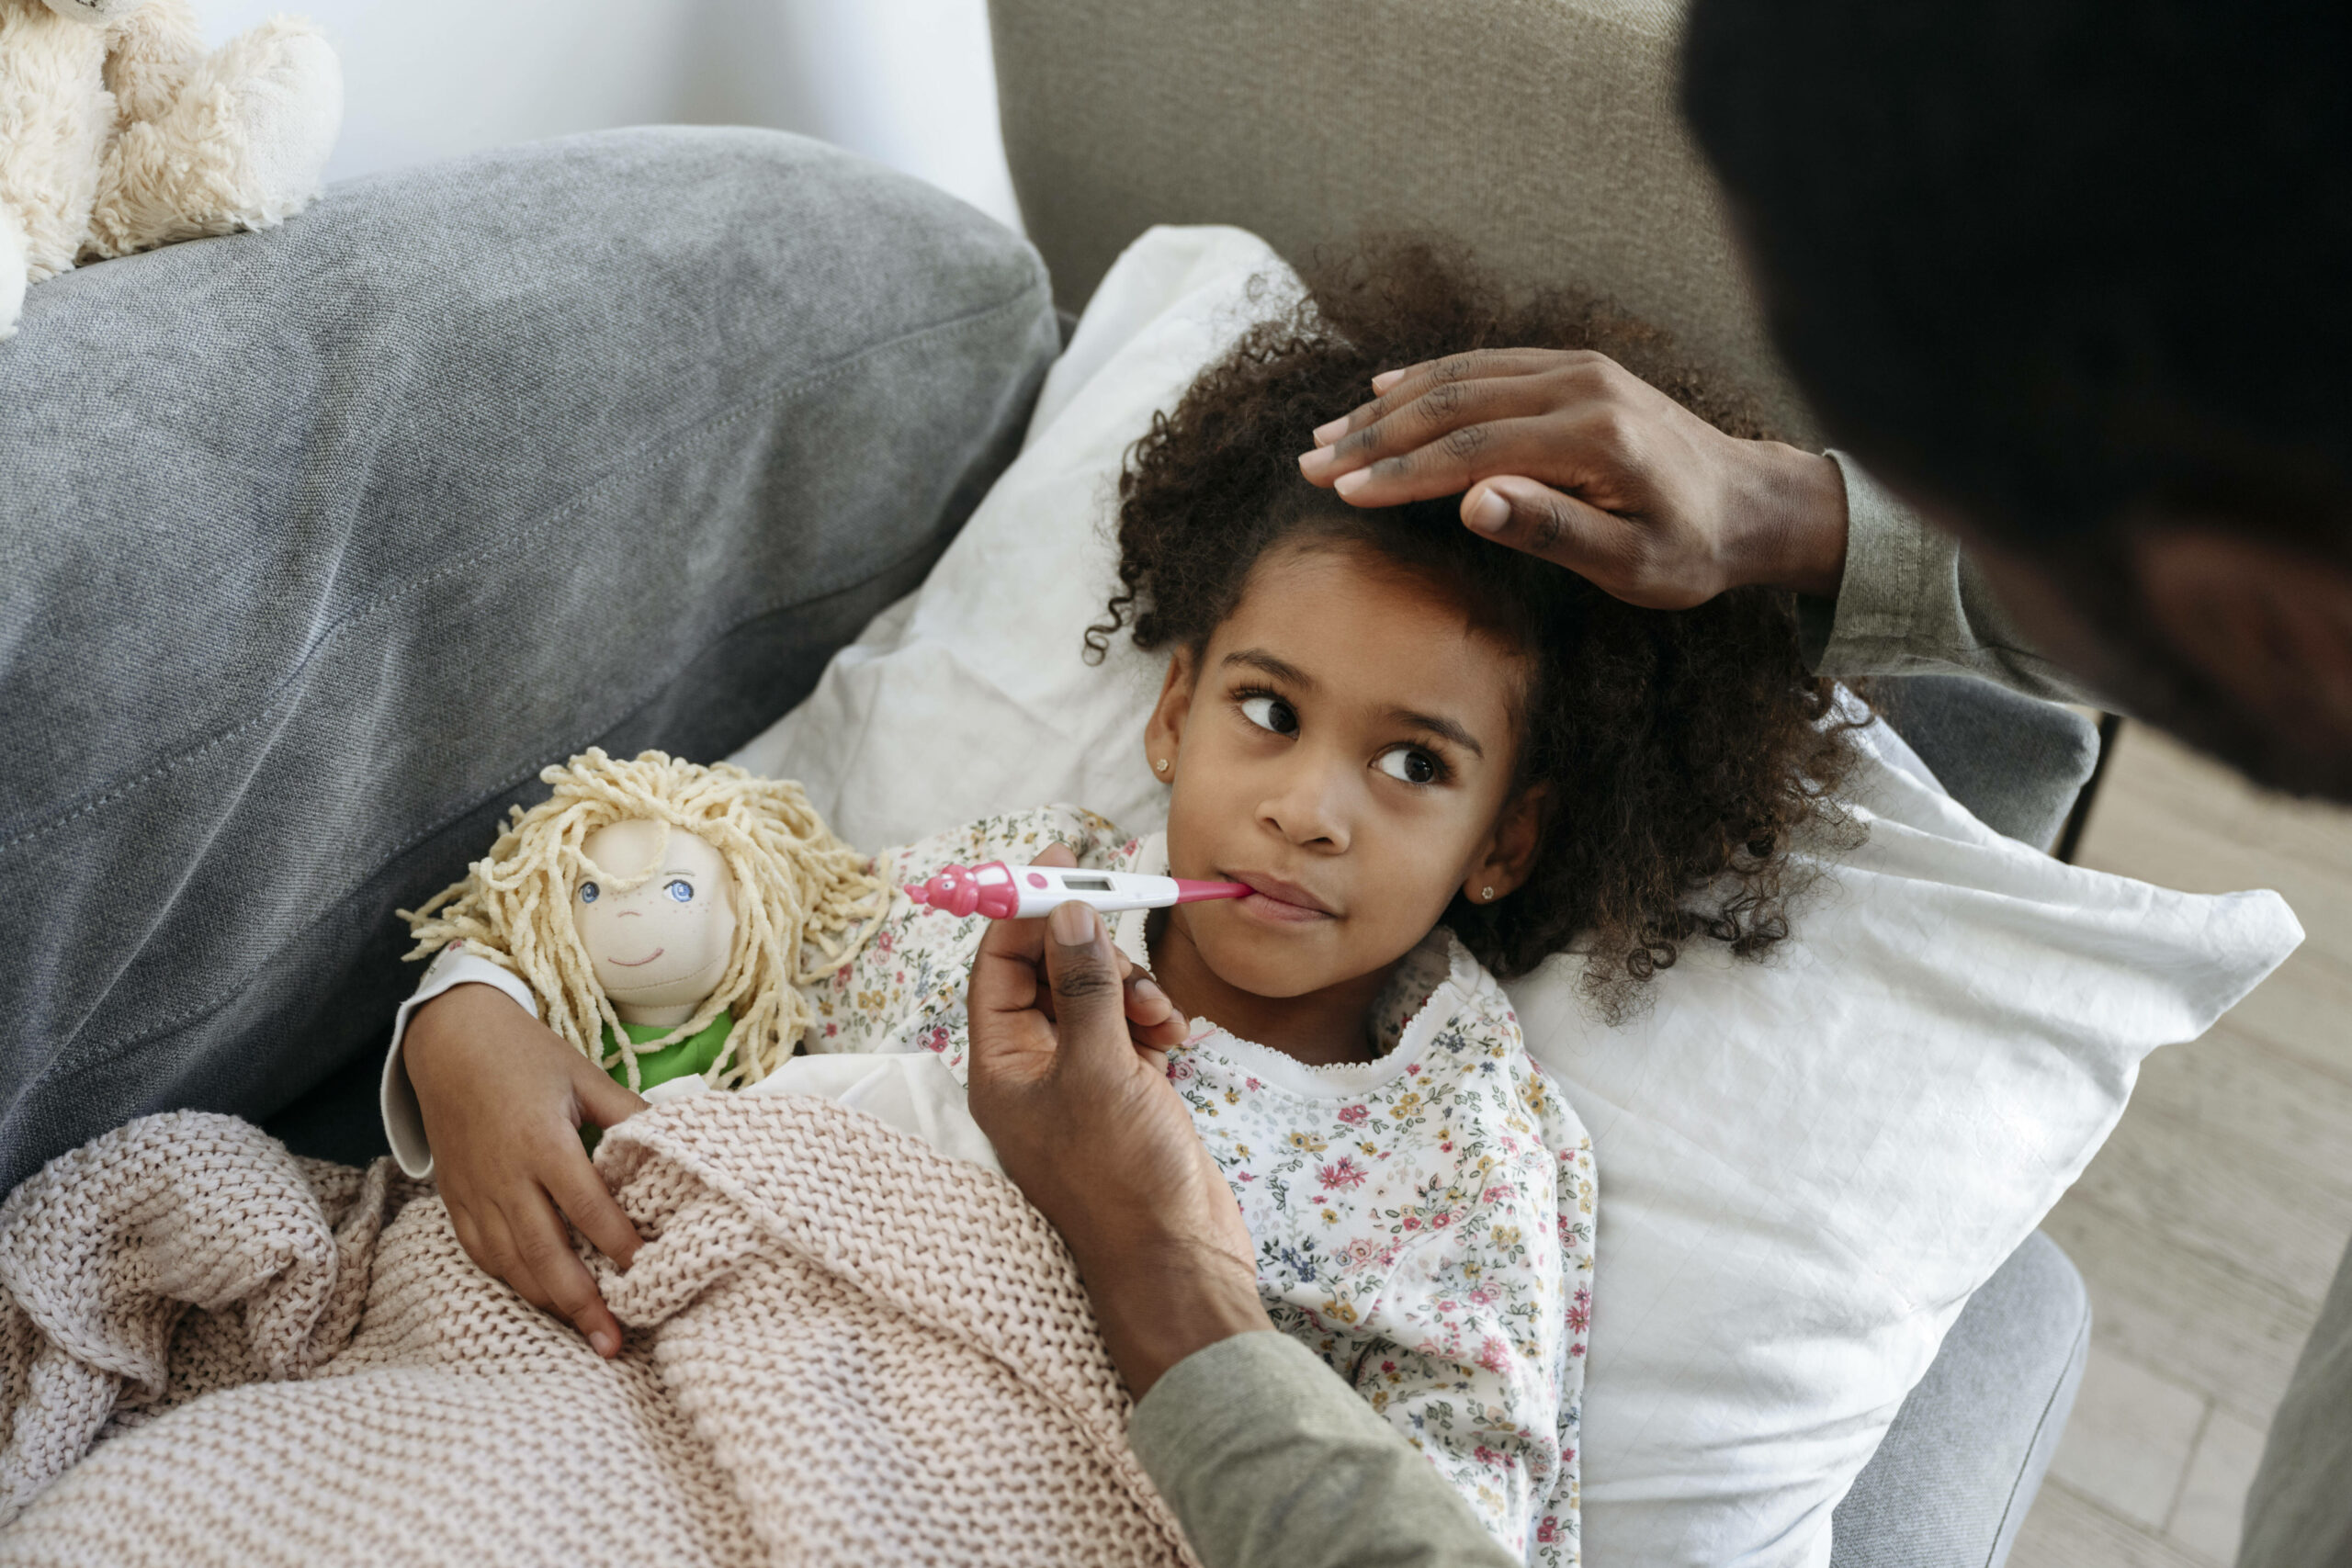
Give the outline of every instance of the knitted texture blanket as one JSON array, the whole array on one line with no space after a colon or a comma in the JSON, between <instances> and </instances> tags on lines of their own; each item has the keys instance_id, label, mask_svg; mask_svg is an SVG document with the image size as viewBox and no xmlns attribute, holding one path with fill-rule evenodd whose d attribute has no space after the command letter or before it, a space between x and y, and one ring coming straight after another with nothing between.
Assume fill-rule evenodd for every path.
<instances>
[{"instance_id":1,"label":"knitted texture blanket","mask_svg":"<svg viewBox=\"0 0 2352 1568\"><path fill-rule=\"evenodd\" d=\"M592 1258L627 1340L612 1362L470 1264L437 1199L380 1161L366 1171L299 1159L246 1122L192 1111L144 1118L53 1162L0 1205L0 1564L544 1563L548 1564L1192 1563L1176 1525L1125 1444L1128 1408L1061 1242L1012 1185L865 1116L812 1098L716 1095L641 1113L607 1135L597 1162L647 1242L626 1275Z\"/></svg>"}]
</instances>

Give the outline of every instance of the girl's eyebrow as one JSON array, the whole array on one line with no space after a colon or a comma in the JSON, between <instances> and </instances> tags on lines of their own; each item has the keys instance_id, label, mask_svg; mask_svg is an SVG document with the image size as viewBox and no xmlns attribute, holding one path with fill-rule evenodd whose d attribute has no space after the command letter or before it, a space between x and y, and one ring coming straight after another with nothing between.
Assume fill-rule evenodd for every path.
<instances>
[{"instance_id":1,"label":"girl's eyebrow","mask_svg":"<svg viewBox=\"0 0 2352 1568\"><path fill-rule=\"evenodd\" d=\"M1304 690L1312 690L1316 683L1307 674L1295 666L1261 649L1245 649L1227 654L1222 661L1225 666L1241 666L1252 668Z\"/></svg>"},{"instance_id":2,"label":"girl's eyebrow","mask_svg":"<svg viewBox=\"0 0 2352 1568\"><path fill-rule=\"evenodd\" d=\"M1444 717L1402 709L1390 709L1388 716L1390 719L1403 726L1420 728L1458 744L1483 761L1484 749L1473 735L1459 723Z\"/></svg>"}]
</instances>

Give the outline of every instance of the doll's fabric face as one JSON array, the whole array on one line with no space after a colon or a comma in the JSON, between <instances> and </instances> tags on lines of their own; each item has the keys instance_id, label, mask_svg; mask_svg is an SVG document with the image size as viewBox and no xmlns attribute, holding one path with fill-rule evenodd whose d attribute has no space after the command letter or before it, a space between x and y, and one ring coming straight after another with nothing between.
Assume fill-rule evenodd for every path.
<instances>
[{"instance_id":1,"label":"doll's fabric face","mask_svg":"<svg viewBox=\"0 0 2352 1568\"><path fill-rule=\"evenodd\" d=\"M654 874L624 893L593 874L577 884L571 897L574 925L592 961L597 980L626 1023L673 1024L683 1021L716 988L729 961L737 922L733 879L716 849L685 829L671 828L651 820L635 819L612 824L588 836L581 847L590 862L608 878L626 882L651 867Z\"/></svg>"}]
</instances>

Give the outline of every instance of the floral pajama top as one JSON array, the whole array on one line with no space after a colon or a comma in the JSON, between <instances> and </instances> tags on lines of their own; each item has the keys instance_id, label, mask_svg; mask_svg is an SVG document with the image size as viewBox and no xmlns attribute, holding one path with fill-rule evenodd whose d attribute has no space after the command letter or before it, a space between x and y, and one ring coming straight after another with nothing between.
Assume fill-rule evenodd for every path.
<instances>
[{"instance_id":1,"label":"floral pajama top","mask_svg":"<svg viewBox=\"0 0 2352 1568\"><path fill-rule=\"evenodd\" d=\"M1204 1022L1170 1056L1169 1073L1231 1185L1256 1244L1261 1291L1275 1325L1316 1351L1448 1477L1498 1540L1532 1564L1578 1562L1579 1412L1589 1315L1596 1189L1590 1141L1572 1110L1525 1049L1515 1016L1495 979L1442 927L1408 956L1375 1016L1383 1056L1371 1063L1317 1068ZM812 1051L935 1051L962 1081L967 1056L965 987L985 922L914 907L902 891L861 956L818 993ZM1125 840L1100 817L1057 807L980 821L881 856L891 884L919 882L947 863L1025 863L1053 842L1069 845L1082 867L1166 874L1163 840ZM1146 910L1110 918L1114 942L1144 964Z\"/></svg>"}]
</instances>

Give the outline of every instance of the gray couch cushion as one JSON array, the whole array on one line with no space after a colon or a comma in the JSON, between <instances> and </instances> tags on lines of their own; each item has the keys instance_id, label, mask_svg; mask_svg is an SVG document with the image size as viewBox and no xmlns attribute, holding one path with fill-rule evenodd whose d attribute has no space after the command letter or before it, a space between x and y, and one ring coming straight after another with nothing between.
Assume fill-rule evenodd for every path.
<instances>
[{"instance_id":1,"label":"gray couch cushion","mask_svg":"<svg viewBox=\"0 0 2352 1568\"><path fill-rule=\"evenodd\" d=\"M1812 433L1802 401L1779 372L1734 254L1713 182L1684 133L1673 105L1679 5L1654 0L1194 0L1150 6L1125 0L990 0L1006 150L1027 230L1047 261L1061 305L1080 306L1119 250L1152 223L1229 222L1256 231L1289 258L1370 229L1433 228L1470 243L1486 266L1509 281L1589 288L1674 333L1696 362L1753 390L1792 440Z\"/></svg>"}]
</instances>

